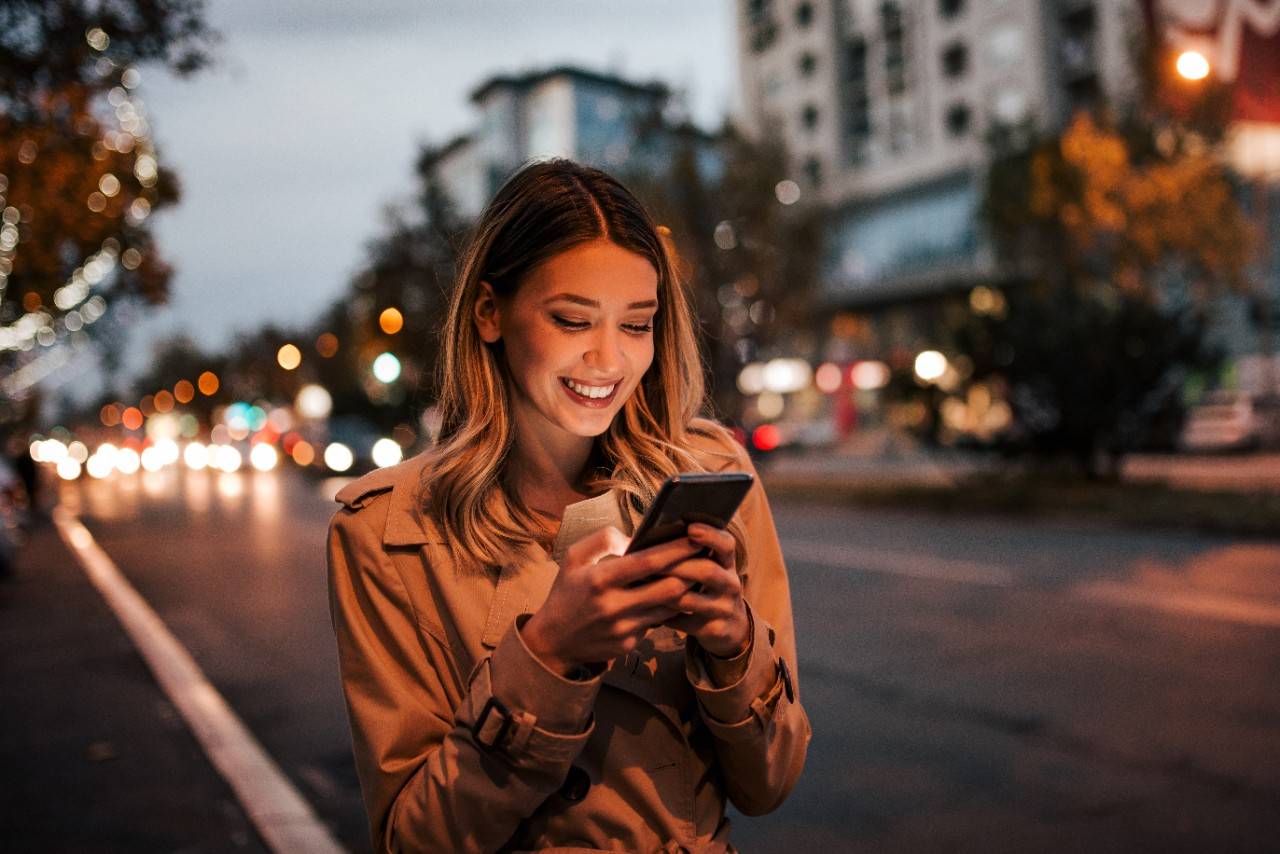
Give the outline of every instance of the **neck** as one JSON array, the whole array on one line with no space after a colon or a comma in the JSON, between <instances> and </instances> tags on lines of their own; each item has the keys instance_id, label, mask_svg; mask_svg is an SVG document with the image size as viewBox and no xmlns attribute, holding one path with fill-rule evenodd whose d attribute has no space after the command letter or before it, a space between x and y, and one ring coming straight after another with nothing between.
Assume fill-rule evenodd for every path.
<instances>
[{"instance_id":1,"label":"neck","mask_svg":"<svg viewBox=\"0 0 1280 854\"><path fill-rule=\"evenodd\" d=\"M528 431L517 430L516 437L507 465L508 479L522 499L531 506L554 512L557 517L568 497L570 501L589 494L582 481L594 441L588 437L567 436L562 440L530 435Z\"/></svg>"}]
</instances>

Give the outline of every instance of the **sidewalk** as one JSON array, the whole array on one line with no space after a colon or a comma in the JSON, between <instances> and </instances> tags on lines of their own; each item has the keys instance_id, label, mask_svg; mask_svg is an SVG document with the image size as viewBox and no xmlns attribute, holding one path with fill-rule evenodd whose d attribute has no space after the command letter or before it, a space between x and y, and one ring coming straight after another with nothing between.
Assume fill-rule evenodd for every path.
<instances>
[{"instance_id":1,"label":"sidewalk","mask_svg":"<svg viewBox=\"0 0 1280 854\"><path fill-rule=\"evenodd\" d=\"M47 520L38 525L20 554L14 575L0 581L0 762L6 780L0 791L0 848L7 852L180 851L184 853L267 850L234 798L151 675L114 616Z\"/></svg>"},{"instance_id":2,"label":"sidewalk","mask_svg":"<svg viewBox=\"0 0 1280 854\"><path fill-rule=\"evenodd\" d=\"M880 434L832 448L780 452L762 465L763 477L775 483L829 485L847 488L869 488L903 486L948 487L973 474L998 472L1004 463L992 456L953 450L927 450L904 440L899 441ZM1121 469L1121 480L1131 483L1162 483L1180 489L1240 492L1280 492L1280 452L1257 452L1237 455L1135 454L1125 457Z\"/></svg>"}]
</instances>

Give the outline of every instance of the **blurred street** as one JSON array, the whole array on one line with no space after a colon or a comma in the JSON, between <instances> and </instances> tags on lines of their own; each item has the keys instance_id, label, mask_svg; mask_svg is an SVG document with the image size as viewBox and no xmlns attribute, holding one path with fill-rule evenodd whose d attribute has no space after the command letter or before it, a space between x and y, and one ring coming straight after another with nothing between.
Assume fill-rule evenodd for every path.
<instances>
[{"instance_id":1,"label":"blurred street","mask_svg":"<svg viewBox=\"0 0 1280 854\"><path fill-rule=\"evenodd\" d=\"M734 837L745 852L769 852L819 845L830 851L1270 851L1280 820L1280 544L1169 532L1139 532L1111 526L940 517L778 501L773 506L791 572L805 702L816 730L805 775L787 803L770 817L735 819ZM62 498L187 649L210 680L345 846L368 850L328 618L322 544L337 482L309 479L290 468L268 472L190 472L177 468L63 484ZM124 651L126 644L48 525L36 533L4 593L5 624L24 626L24 642L49 651L40 673L6 656L3 765L24 771L23 787L5 787L0 814L22 814L25 831L12 850L173 850L258 850L261 844L175 717ZM84 803L107 802L144 758L173 800L189 791L197 824L163 820L135 796L80 837L77 800L63 797L70 779ZM18 684L56 685L60 672L110 652L115 663L97 679L61 695L81 705L55 717L21 701ZM93 633L70 630L90 610L98 615ZM35 764L29 745L63 745Z\"/></svg>"}]
</instances>

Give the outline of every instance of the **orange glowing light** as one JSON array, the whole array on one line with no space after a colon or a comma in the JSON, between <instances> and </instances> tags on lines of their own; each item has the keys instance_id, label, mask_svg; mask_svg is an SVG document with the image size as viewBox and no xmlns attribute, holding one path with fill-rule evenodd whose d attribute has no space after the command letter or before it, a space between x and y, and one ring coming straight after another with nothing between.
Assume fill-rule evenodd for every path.
<instances>
[{"instance_id":1,"label":"orange glowing light","mask_svg":"<svg viewBox=\"0 0 1280 854\"><path fill-rule=\"evenodd\" d=\"M383 332L390 335L398 333L403 327L403 317L400 311L395 308L387 308L379 315L379 325Z\"/></svg>"},{"instance_id":2,"label":"orange glowing light","mask_svg":"<svg viewBox=\"0 0 1280 854\"><path fill-rule=\"evenodd\" d=\"M301 353L298 347L290 342L280 347L277 353L277 361L280 367L286 370L294 370L301 364Z\"/></svg>"},{"instance_id":3,"label":"orange glowing light","mask_svg":"<svg viewBox=\"0 0 1280 854\"><path fill-rule=\"evenodd\" d=\"M28 312L34 312L40 309L42 302L40 295L33 291L28 291L23 297L22 304L24 309Z\"/></svg>"},{"instance_id":4,"label":"orange glowing light","mask_svg":"<svg viewBox=\"0 0 1280 854\"><path fill-rule=\"evenodd\" d=\"M121 416L121 422L126 429L131 430L137 430L141 428L143 423L143 413L136 407L130 407L125 409Z\"/></svg>"},{"instance_id":5,"label":"orange glowing light","mask_svg":"<svg viewBox=\"0 0 1280 854\"><path fill-rule=\"evenodd\" d=\"M1202 80L1210 74L1210 65L1206 57L1200 52L1193 50L1188 50L1181 53L1176 60L1176 68L1180 76L1191 81L1197 81Z\"/></svg>"},{"instance_id":6,"label":"orange glowing light","mask_svg":"<svg viewBox=\"0 0 1280 854\"><path fill-rule=\"evenodd\" d=\"M145 395L141 400L138 406L144 416L149 417L156 414L155 399L153 395Z\"/></svg>"},{"instance_id":7,"label":"orange glowing light","mask_svg":"<svg viewBox=\"0 0 1280 854\"><path fill-rule=\"evenodd\" d=\"M115 404L107 404L102 407L100 413L100 419L102 424L107 427L114 427L121 423L121 408Z\"/></svg>"},{"instance_id":8,"label":"orange glowing light","mask_svg":"<svg viewBox=\"0 0 1280 854\"><path fill-rule=\"evenodd\" d=\"M291 456L295 463L300 466L309 466L315 460L315 452L313 447L309 443L304 440L299 440L294 444L291 452Z\"/></svg>"},{"instance_id":9,"label":"orange glowing light","mask_svg":"<svg viewBox=\"0 0 1280 854\"><path fill-rule=\"evenodd\" d=\"M197 385L201 393L207 396L211 396L217 392L219 387L219 379L212 371L205 371L198 378Z\"/></svg>"},{"instance_id":10,"label":"orange glowing light","mask_svg":"<svg viewBox=\"0 0 1280 854\"><path fill-rule=\"evenodd\" d=\"M173 395L178 402L184 404L189 403L194 397L195 393L195 389L192 383L185 379L179 381L174 387Z\"/></svg>"},{"instance_id":11,"label":"orange glowing light","mask_svg":"<svg viewBox=\"0 0 1280 854\"><path fill-rule=\"evenodd\" d=\"M175 402L174 396L168 390L160 390L154 397L154 405L157 412L162 413L170 412L174 408Z\"/></svg>"},{"instance_id":12,"label":"orange glowing light","mask_svg":"<svg viewBox=\"0 0 1280 854\"><path fill-rule=\"evenodd\" d=\"M315 345L317 352L324 358L330 358L336 354L339 348L339 340L333 333L325 332L318 336Z\"/></svg>"}]
</instances>

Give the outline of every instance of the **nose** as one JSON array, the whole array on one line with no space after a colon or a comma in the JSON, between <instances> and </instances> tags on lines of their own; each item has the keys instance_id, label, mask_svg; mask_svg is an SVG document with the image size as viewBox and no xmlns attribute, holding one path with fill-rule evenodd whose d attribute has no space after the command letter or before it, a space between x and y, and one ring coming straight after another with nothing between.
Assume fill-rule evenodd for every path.
<instances>
[{"instance_id":1,"label":"nose","mask_svg":"<svg viewBox=\"0 0 1280 854\"><path fill-rule=\"evenodd\" d=\"M600 374L614 377L621 372L626 359L622 347L622 332L616 329L602 328L592 336L589 349L583 355L584 363Z\"/></svg>"}]
</instances>

